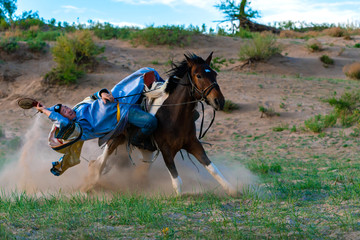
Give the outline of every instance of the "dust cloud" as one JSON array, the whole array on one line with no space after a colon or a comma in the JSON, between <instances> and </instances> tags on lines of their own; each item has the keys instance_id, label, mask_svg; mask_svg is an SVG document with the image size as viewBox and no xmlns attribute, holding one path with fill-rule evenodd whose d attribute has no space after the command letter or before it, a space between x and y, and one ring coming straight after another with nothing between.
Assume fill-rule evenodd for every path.
<instances>
[{"instance_id":1,"label":"dust cloud","mask_svg":"<svg viewBox=\"0 0 360 240\"><path fill-rule=\"evenodd\" d=\"M47 144L47 138L51 123L46 119L38 115L33 120L32 126L23 138L23 144L14 160L2 168L0 172L0 188L3 194L7 194L15 192L24 192L28 194L40 196L59 193L66 194L78 193L87 180L89 162L96 159L102 153L102 149L97 145L97 141L93 140L85 142L82 152L81 163L67 170L63 175L56 177L50 173L51 163L59 159L61 155L50 148ZM97 194L120 192L133 192L143 194L173 194L170 175L160 155L153 164L142 162L140 152L133 150L132 155L134 164L130 161L125 146L120 146L108 160L107 173L102 176L91 192ZM184 160L179 153L174 160L183 183L183 193L200 193L208 191L219 193L224 193L221 187L195 158L191 156L192 162L184 151ZM227 180L240 191L256 186L257 178L249 170L237 163L230 161L221 156L210 156L211 160L215 163Z\"/></svg>"}]
</instances>

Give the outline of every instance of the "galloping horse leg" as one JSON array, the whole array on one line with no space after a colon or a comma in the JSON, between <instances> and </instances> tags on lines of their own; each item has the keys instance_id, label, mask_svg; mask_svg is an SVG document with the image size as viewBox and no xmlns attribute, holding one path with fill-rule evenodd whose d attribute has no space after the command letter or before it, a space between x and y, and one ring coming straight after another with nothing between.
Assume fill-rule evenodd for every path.
<instances>
[{"instance_id":1,"label":"galloping horse leg","mask_svg":"<svg viewBox=\"0 0 360 240\"><path fill-rule=\"evenodd\" d=\"M196 139L188 145L185 149L195 157L218 182L229 194L234 194L236 193L236 189L228 182L222 174L217 168L210 160L206 154L204 149L202 145L198 140L199 139Z\"/></svg>"},{"instance_id":2,"label":"galloping horse leg","mask_svg":"<svg viewBox=\"0 0 360 240\"><path fill-rule=\"evenodd\" d=\"M143 187L146 186L149 182L148 176L149 170L151 166L151 161L153 156L153 152L147 150L141 149L139 149L140 152L142 156L141 163L136 165L136 167L134 171L133 177L136 182L140 184L139 185Z\"/></svg>"},{"instance_id":3,"label":"galloping horse leg","mask_svg":"<svg viewBox=\"0 0 360 240\"><path fill-rule=\"evenodd\" d=\"M103 152L95 161L91 161L89 164L88 173L86 177L85 178L85 185L81 188L83 189L81 190L86 192L92 189L96 184L99 180L102 173L106 165L107 161L109 157L120 144L124 142L124 137L120 136L114 139L110 139L106 144Z\"/></svg>"},{"instance_id":4,"label":"galloping horse leg","mask_svg":"<svg viewBox=\"0 0 360 240\"><path fill-rule=\"evenodd\" d=\"M174 161L175 153L174 153L171 151L169 151L170 147L165 151L161 150L165 163L168 169L172 180L172 184L175 191L176 191L177 195L180 195L181 193L182 181L179 175L178 174Z\"/></svg>"}]
</instances>

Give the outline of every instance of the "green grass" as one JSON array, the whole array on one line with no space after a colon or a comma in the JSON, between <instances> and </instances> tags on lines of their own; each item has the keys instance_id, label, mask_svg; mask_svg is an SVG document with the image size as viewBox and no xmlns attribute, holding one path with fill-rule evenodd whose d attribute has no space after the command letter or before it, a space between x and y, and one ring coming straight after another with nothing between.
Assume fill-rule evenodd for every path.
<instances>
[{"instance_id":1,"label":"green grass","mask_svg":"<svg viewBox=\"0 0 360 240\"><path fill-rule=\"evenodd\" d=\"M0 195L0 236L21 239L31 238L36 239L116 239L120 238L187 239L261 239L265 236L272 239L346 239L350 233L359 231L360 211L360 178L358 174L360 167L360 160L356 154L347 157L340 150L328 153L308 151L315 141L320 141L324 149L332 148L334 139L342 145L346 142L350 145L360 147L360 140L334 133L327 139L320 139L313 136L292 136L284 142L280 133L270 133L258 138L251 136L246 157L241 150L233 153L232 159L244 165L260 178L260 188L257 192L247 191L241 196L234 197L217 195L210 193L180 196L164 196L156 193L152 196L124 193L105 197L75 194L69 197L59 194L34 198L24 193L15 193L9 197ZM265 144L264 139L271 141L271 145Z\"/></svg>"}]
</instances>

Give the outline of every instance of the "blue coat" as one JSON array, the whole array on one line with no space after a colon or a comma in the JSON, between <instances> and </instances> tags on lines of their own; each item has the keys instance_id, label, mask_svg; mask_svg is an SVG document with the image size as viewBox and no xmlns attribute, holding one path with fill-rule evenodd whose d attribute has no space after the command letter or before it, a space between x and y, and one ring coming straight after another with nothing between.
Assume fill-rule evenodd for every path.
<instances>
[{"instance_id":1,"label":"blue coat","mask_svg":"<svg viewBox=\"0 0 360 240\"><path fill-rule=\"evenodd\" d=\"M67 135L71 134L74 123L80 124L82 131L81 140L86 140L103 137L108 133L117 128L117 131L123 131L127 121L128 110L137 102L144 88L144 74L154 70L156 81L163 81L158 73L153 68L142 68L122 80L111 89L111 92L115 99L116 102L104 104L100 97L100 92L107 91L106 88L100 91L87 98L82 102L76 105L73 109L76 113L76 119L70 120L54 111L54 107L48 108L51 112L49 117L60 130L57 134L56 138L66 139ZM119 122L117 117L118 113L120 117ZM134 95L129 97L124 96Z\"/></svg>"}]
</instances>

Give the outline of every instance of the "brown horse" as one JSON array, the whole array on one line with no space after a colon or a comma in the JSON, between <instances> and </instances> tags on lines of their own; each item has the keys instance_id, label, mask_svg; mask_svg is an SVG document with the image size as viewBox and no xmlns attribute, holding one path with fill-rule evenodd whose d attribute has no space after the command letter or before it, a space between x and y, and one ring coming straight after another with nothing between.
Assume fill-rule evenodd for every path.
<instances>
[{"instance_id":1,"label":"brown horse","mask_svg":"<svg viewBox=\"0 0 360 240\"><path fill-rule=\"evenodd\" d=\"M175 165L174 158L178 151L183 149L194 156L208 171L219 183L224 189L230 193L235 193L236 191L224 177L210 160L206 154L202 145L196 135L196 128L194 118L194 113L197 102L204 101L210 105L216 110L222 110L225 102L224 97L216 80L217 74L210 66L212 56L212 52L206 60L193 54L185 55L185 59L180 64L169 71L169 78L164 85L164 93L162 97L158 98L153 102L153 106L149 111L155 114L158 121L158 127L153 136L157 146L163 156L166 165L171 175L173 187L177 194L181 194L181 188L182 182ZM119 139L113 139L108 142L105 148L103 155L98 158L96 166L96 178L91 180L97 181L106 164L106 160L118 145L124 142ZM142 150L143 156L151 156L150 151Z\"/></svg>"}]
</instances>

